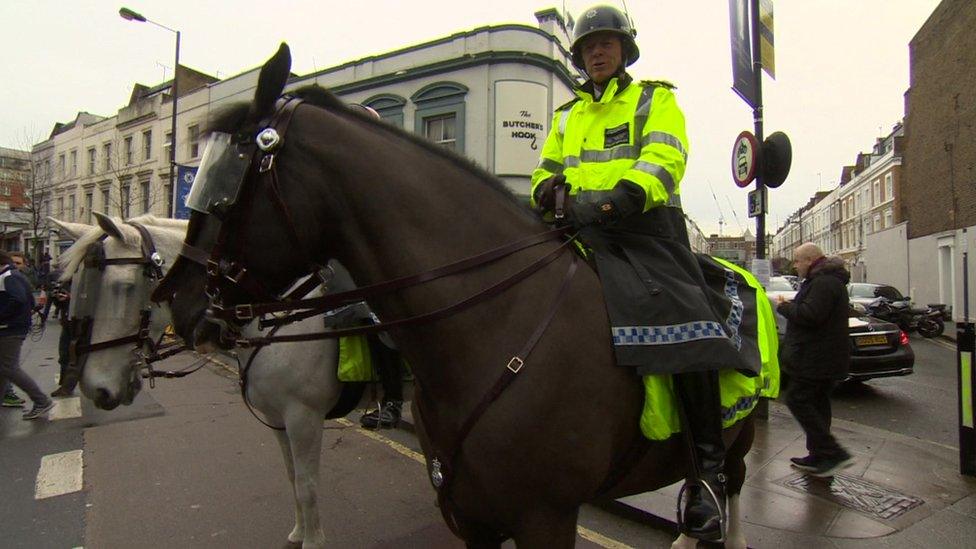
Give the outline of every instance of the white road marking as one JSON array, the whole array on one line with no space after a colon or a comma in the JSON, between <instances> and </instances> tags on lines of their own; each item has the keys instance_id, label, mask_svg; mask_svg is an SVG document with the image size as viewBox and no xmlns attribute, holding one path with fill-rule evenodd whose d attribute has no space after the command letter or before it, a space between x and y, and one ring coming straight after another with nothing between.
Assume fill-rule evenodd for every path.
<instances>
[{"instance_id":1,"label":"white road marking","mask_svg":"<svg viewBox=\"0 0 976 549\"><path fill-rule=\"evenodd\" d=\"M81 401L80 397L70 397L54 399L54 407L49 413L49 420L59 420L75 418L82 416L81 405Z\"/></svg>"},{"instance_id":2,"label":"white road marking","mask_svg":"<svg viewBox=\"0 0 976 549\"><path fill-rule=\"evenodd\" d=\"M83 451L79 449L71 451L43 456L41 462L36 481L35 499L44 499L80 491L83 487Z\"/></svg>"}]
</instances>

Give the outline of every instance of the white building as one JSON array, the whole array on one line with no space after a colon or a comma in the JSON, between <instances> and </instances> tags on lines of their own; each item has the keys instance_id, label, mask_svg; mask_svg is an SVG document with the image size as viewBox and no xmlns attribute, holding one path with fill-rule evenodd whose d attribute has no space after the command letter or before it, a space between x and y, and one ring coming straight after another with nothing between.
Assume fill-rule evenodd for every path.
<instances>
[{"instance_id":1,"label":"white building","mask_svg":"<svg viewBox=\"0 0 976 549\"><path fill-rule=\"evenodd\" d=\"M290 80L288 90L312 84L323 85L346 102L368 104L389 122L458 151L501 178L517 194L528 196L530 175L537 164L554 109L569 100L579 77L567 50L570 31L555 8L535 13L537 26L510 24L480 27L396 51L360 59ZM48 140L33 146L33 166L49 179L40 201L43 214L71 221L91 223L93 210L126 217L148 212L170 216L175 192L169 185L169 150L171 119L170 81L154 88L136 85L128 105L109 118L81 112L72 123L57 125ZM177 164L196 167L204 149L200 136L212 114L230 103L250 100L257 85L258 68L221 81L181 66L178 75ZM58 249L56 233L43 247L56 256Z\"/></svg>"}]
</instances>

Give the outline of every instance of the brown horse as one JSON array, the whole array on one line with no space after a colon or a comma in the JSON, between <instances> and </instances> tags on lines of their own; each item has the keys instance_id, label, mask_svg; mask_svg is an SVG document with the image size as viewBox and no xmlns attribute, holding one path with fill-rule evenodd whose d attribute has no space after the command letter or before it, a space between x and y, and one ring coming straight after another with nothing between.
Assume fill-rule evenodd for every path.
<instances>
[{"instance_id":1,"label":"brown horse","mask_svg":"<svg viewBox=\"0 0 976 549\"><path fill-rule=\"evenodd\" d=\"M436 321L392 329L392 334L412 368L417 382L414 406L430 474L445 473L442 502L447 520L470 547L498 547L501 539L511 536L520 547L573 547L580 504L654 490L684 479L691 465L679 436L655 443L644 439L638 424L644 397L641 381L631 370L615 366L609 323L597 274L585 266L561 289L574 254L565 252L532 275L495 296ZM494 177L461 157L393 127L351 111L329 93L308 91L292 116L274 158L272 172L259 174L256 160L243 169L243 182L231 180L228 170L210 170L210 184L227 191L223 208L215 209L231 236L222 246L225 259L239 261L267 292L278 293L313 266L335 257L347 267L360 287L419 273L549 230ZM383 321L407 318L450 306L493 285L556 250L562 243L551 239L472 270L368 299L371 307ZM263 68L253 103L227 113L210 128L252 141L271 116L289 75L290 54L285 44ZM732 501L729 545L746 546L737 522L737 498L746 475L743 458L753 444L754 422L751 416L726 430L728 489ZM555 304L555 315L507 389L486 409L461 442L465 422ZM180 304L183 293L176 291L173 311L177 330L200 345L214 344L213 330L200 327L202 303ZM203 272L180 260L171 270L157 296L171 295L179 288L200 288ZM214 246L213 218L194 211L187 243L207 250ZM224 307L248 301L243 291L224 288L217 297ZM459 445L454 460L444 453Z\"/></svg>"}]
</instances>

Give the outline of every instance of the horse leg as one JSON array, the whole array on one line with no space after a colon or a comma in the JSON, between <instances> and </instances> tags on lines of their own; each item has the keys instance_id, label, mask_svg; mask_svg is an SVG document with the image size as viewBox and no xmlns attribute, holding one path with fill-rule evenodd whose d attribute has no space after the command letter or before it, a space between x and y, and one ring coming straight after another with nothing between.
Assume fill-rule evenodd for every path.
<instances>
[{"instance_id":1,"label":"horse leg","mask_svg":"<svg viewBox=\"0 0 976 549\"><path fill-rule=\"evenodd\" d=\"M755 414L752 414L744 420L740 432L727 452L725 469L728 479L728 492L729 496L727 526L725 547L732 549L745 549L747 545L742 525L740 500L741 490L745 480L746 474L745 456L751 448L755 435Z\"/></svg>"},{"instance_id":2,"label":"horse leg","mask_svg":"<svg viewBox=\"0 0 976 549\"><path fill-rule=\"evenodd\" d=\"M575 508L568 511L558 511L550 509L535 509L528 511L519 523L513 533L513 538L518 548L565 548L570 549L575 547L576 537L576 529L579 509Z\"/></svg>"},{"instance_id":3,"label":"horse leg","mask_svg":"<svg viewBox=\"0 0 976 549\"><path fill-rule=\"evenodd\" d=\"M298 544L302 542L304 534L304 518L302 512L302 508L298 500L295 488L295 473L294 462L287 432L282 430L276 430L274 433L280 448L289 483L292 489L293 498L295 506L295 525L293 529L289 534L287 538L289 543L294 544Z\"/></svg>"},{"instance_id":4,"label":"horse leg","mask_svg":"<svg viewBox=\"0 0 976 549\"><path fill-rule=\"evenodd\" d=\"M296 530L303 523L302 549L324 548L326 544L325 536L320 524L320 520L317 504L317 495L322 435L322 414L317 410L299 404L286 411L285 421L291 453L293 457L294 488L297 511L296 516Z\"/></svg>"},{"instance_id":5,"label":"horse leg","mask_svg":"<svg viewBox=\"0 0 976 549\"><path fill-rule=\"evenodd\" d=\"M743 528L740 504L740 494L734 494L729 498L728 521L728 526L725 547L727 549L746 549L747 545Z\"/></svg>"}]
</instances>

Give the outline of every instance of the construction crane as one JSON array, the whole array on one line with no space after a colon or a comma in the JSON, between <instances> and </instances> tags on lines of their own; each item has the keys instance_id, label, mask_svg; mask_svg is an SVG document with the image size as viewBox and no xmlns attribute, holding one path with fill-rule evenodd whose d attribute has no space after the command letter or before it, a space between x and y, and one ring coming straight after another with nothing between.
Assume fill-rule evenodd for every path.
<instances>
[{"instance_id":1,"label":"construction crane","mask_svg":"<svg viewBox=\"0 0 976 549\"><path fill-rule=\"evenodd\" d=\"M708 181L709 188L712 195L717 208L719 217L718 221L719 229L718 236L723 236L722 230L725 222L721 207L712 187L710 181Z\"/></svg>"},{"instance_id":2,"label":"construction crane","mask_svg":"<svg viewBox=\"0 0 976 549\"><path fill-rule=\"evenodd\" d=\"M727 194L726 197L727 199L735 221L739 229L740 233L744 234L744 230L738 218L734 207L731 202L731 201Z\"/></svg>"}]
</instances>

